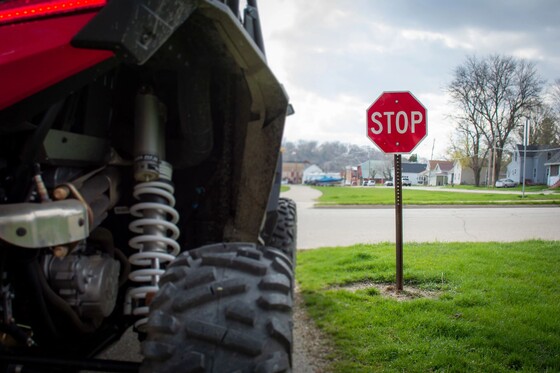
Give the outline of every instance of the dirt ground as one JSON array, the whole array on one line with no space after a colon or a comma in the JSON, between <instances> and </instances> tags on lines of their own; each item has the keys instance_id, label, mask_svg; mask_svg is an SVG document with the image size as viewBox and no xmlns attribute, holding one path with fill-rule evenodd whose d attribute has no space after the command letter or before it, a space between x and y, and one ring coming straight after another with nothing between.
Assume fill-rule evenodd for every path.
<instances>
[{"instance_id":1,"label":"dirt ground","mask_svg":"<svg viewBox=\"0 0 560 373\"><path fill-rule=\"evenodd\" d=\"M322 333L318 330L313 321L307 314L303 306L303 300L300 293L296 288L294 314L293 318L294 324L293 333L294 337L293 366L293 373L326 373L330 371L327 369L328 363L327 357L331 351L326 339Z\"/></svg>"}]
</instances>

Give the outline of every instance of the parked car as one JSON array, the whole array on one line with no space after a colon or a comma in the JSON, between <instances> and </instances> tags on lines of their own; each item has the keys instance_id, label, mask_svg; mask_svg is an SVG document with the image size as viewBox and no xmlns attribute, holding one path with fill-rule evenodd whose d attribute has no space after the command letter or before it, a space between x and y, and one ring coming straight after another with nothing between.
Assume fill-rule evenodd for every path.
<instances>
[{"instance_id":1,"label":"parked car","mask_svg":"<svg viewBox=\"0 0 560 373\"><path fill-rule=\"evenodd\" d=\"M511 179L500 179L496 181L495 186L498 188L502 188L513 187L517 186L517 183Z\"/></svg>"},{"instance_id":2,"label":"parked car","mask_svg":"<svg viewBox=\"0 0 560 373\"><path fill-rule=\"evenodd\" d=\"M375 180L369 180L363 185L368 186L375 186L376 184Z\"/></svg>"},{"instance_id":3,"label":"parked car","mask_svg":"<svg viewBox=\"0 0 560 373\"><path fill-rule=\"evenodd\" d=\"M407 179L402 179L402 186L410 186L413 184ZM393 186L394 184L392 180L389 180L384 182L384 186Z\"/></svg>"}]
</instances>

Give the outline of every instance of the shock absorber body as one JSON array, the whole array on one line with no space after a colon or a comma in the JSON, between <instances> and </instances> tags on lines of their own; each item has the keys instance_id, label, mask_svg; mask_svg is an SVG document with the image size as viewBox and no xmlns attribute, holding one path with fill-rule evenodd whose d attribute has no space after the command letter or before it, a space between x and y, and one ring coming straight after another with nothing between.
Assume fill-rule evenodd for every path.
<instances>
[{"instance_id":1,"label":"shock absorber body","mask_svg":"<svg viewBox=\"0 0 560 373\"><path fill-rule=\"evenodd\" d=\"M180 247L177 241L179 230L176 225L179 219L179 214L174 208L175 203L171 164L164 161L165 151L164 117L161 105L156 96L149 92L144 91L137 94L135 118L134 175L136 182L133 195L139 202L130 208L130 214L136 218L130 223L129 229L137 235L129 241L129 246L138 251L129 257L129 261L136 269L129 274L129 279L139 285L128 290L125 314L131 314L139 317L134 326L141 331L146 322L149 309L146 299L157 292L159 279L163 273L165 263L172 261L179 253Z\"/></svg>"}]
</instances>

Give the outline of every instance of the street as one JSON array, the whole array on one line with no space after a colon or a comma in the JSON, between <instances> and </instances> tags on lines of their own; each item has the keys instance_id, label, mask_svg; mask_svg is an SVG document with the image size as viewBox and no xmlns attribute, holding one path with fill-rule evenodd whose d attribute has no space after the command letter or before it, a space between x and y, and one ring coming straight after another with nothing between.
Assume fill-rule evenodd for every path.
<instances>
[{"instance_id":1,"label":"street","mask_svg":"<svg viewBox=\"0 0 560 373\"><path fill-rule=\"evenodd\" d=\"M501 241L505 242L531 239L560 240L560 207L459 207L453 206L445 207L409 208L405 205L403 209L403 232L404 242L455 241ZM314 201L321 193L306 186L291 185L290 190L282 195L294 199L298 206L298 249L308 249L329 246L346 246L359 243L395 242L395 216L394 207L380 208L313 208Z\"/></svg>"}]
</instances>

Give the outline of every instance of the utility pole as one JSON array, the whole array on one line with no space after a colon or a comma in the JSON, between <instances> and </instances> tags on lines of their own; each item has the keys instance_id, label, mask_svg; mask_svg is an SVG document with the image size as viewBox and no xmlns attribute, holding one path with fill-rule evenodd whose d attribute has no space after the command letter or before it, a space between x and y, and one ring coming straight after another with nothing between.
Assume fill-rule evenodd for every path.
<instances>
[{"instance_id":1,"label":"utility pole","mask_svg":"<svg viewBox=\"0 0 560 373\"><path fill-rule=\"evenodd\" d=\"M431 155L430 159L428 163L429 170L427 186L430 186L431 176L431 172L430 161L434 160L433 159L434 150L435 146L435 139L434 137L432 148ZM436 183L437 185L437 182Z\"/></svg>"},{"instance_id":2,"label":"utility pole","mask_svg":"<svg viewBox=\"0 0 560 373\"><path fill-rule=\"evenodd\" d=\"M529 128L528 122L528 118L526 118L524 129L523 144L523 148L524 152L523 157L523 167L522 178L523 176L522 185L522 198L525 198L525 189L526 169L526 161L528 133L528 126Z\"/></svg>"},{"instance_id":3,"label":"utility pole","mask_svg":"<svg viewBox=\"0 0 560 373\"><path fill-rule=\"evenodd\" d=\"M490 171L490 177L488 181L489 181L493 189L495 185L494 180L494 142L492 142L491 145L492 146L490 150L490 165L489 163L488 168Z\"/></svg>"},{"instance_id":4,"label":"utility pole","mask_svg":"<svg viewBox=\"0 0 560 373\"><path fill-rule=\"evenodd\" d=\"M491 176L492 182L492 186L494 189L496 180L495 174L497 164L496 166L497 155L496 157L497 149L497 141L493 141L492 146L492 172ZM499 167L498 165L498 169L499 171Z\"/></svg>"}]
</instances>

